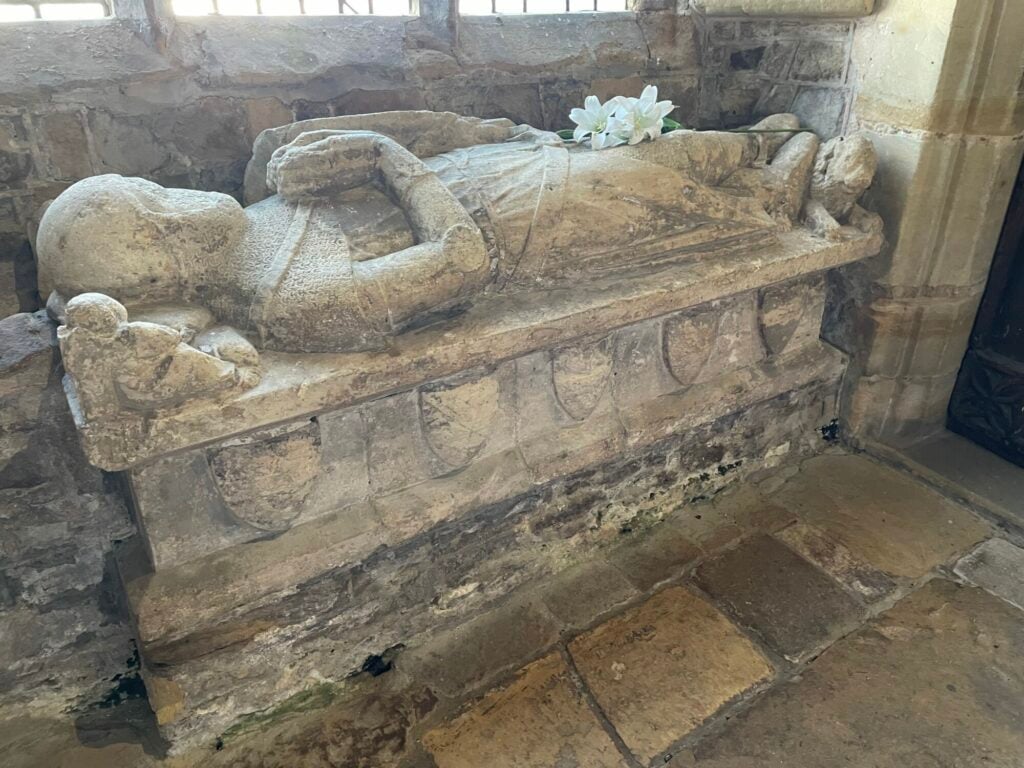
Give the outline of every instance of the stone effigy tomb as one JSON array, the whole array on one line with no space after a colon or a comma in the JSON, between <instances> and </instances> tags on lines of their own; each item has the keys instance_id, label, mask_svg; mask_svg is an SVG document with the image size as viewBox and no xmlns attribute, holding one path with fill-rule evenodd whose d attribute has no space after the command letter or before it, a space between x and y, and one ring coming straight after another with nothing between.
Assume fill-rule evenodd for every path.
<instances>
[{"instance_id":1,"label":"stone effigy tomb","mask_svg":"<svg viewBox=\"0 0 1024 768\"><path fill-rule=\"evenodd\" d=\"M819 338L829 270L879 253L882 223L856 203L876 172L872 145L856 136L822 142L789 115L776 115L745 132L674 131L647 143L592 151L530 127L426 111L316 119L269 130L259 136L245 177L246 208L222 194L166 189L147 181L108 175L79 181L47 207L38 236L40 279L59 329L66 390L84 450L95 466L127 475L144 553L123 569L150 695L162 728L178 750L209 741L246 715L267 710L323 681L341 680L375 653L483 610L528 578L556 570L624 525L633 512L568 503L583 476L593 488L622 482L623 473L599 470L629 462L632 485L670 452L677 471L719 439L718 456L753 468L807 443L808 424L831 419L845 358ZM731 437L713 437L725 422L746 426Z\"/></svg>"}]
</instances>

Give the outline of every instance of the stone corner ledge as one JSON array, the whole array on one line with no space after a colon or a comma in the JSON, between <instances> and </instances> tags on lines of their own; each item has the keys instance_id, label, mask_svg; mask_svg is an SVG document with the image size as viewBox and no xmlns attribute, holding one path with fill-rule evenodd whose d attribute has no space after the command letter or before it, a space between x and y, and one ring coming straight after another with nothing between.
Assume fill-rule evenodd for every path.
<instances>
[{"instance_id":1,"label":"stone corner ledge","mask_svg":"<svg viewBox=\"0 0 1024 768\"><path fill-rule=\"evenodd\" d=\"M693 0L692 4L695 10L708 16L786 17L809 17L850 18L870 15L874 11L875 0Z\"/></svg>"}]
</instances>

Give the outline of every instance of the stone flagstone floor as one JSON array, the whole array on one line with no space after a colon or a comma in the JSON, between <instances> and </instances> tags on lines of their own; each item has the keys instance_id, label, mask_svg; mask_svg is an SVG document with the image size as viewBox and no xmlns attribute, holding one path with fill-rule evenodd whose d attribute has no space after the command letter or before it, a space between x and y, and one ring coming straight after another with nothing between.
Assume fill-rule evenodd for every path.
<instances>
[{"instance_id":1,"label":"stone flagstone floor","mask_svg":"<svg viewBox=\"0 0 1024 768\"><path fill-rule=\"evenodd\" d=\"M1024 551L1016 540L911 478L861 456L833 452L679 514L562 575L556 583L539 584L469 625L400 652L388 674L354 679L342 693L333 692L325 705L227 739L216 752L169 761L142 738L80 746L67 735L54 734L48 755L22 731L16 766L245 766L250 768L332 766L435 768L587 768L661 766L720 768L940 768L1018 768L1024 764ZM0 728L0 755L13 738Z\"/></svg>"}]
</instances>

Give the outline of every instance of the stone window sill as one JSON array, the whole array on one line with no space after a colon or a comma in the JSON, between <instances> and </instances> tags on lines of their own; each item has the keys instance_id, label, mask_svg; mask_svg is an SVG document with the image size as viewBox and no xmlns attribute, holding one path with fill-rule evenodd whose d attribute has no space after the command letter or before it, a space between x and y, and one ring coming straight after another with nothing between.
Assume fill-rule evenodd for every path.
<instances>
[{"instance_id":1,"label":"stone window sill","mask_svg":"<svg viewBox=\"0 0 1024 768\"><path fill-rule=\"evenodd\" d=\"M708 16L755 17L815 17L850 18L871 15L876 0L693 0L693 6L697 11Z\"/></svg>"}]
</instances>

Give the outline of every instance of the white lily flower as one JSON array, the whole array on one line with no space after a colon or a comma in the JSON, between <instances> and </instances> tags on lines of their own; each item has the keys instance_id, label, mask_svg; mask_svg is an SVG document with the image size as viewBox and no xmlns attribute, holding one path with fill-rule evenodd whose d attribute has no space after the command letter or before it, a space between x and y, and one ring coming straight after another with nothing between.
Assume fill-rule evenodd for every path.
<instances>
[{"instance_id":1,"label":"white lily flower","mask_svg":"<svg viewBox=\"0 0 1024 768\"><path fill-rule=\"evenodd\" d=\"M664 118L674 110L675 106L669 100L657 101L658 91L657 86L649 85L644 88L640 98L621 99L613 117L613 124L610 129L626 137L631 145L636 144L647 138L654 139L660 136Z\"/></svg>"},{"instance_id":2,"label":"white lily flower","mask_svg":"<svg viewBox=\"0 0 1024 768\"><path fill-rule=\"evenodd\" d=\"M620 145L626 143L628 136L614 129L615 121L614 117L609 118L608 126L605 131L591 135L591 148L597 150Z\"/></svg>"},{"instance_id":3,"label":"white lily flower","mask_svg":"<svg viewBox=\"0 0 1024 768\"><path fill-rule=\"evenodd\" d=\"M656 86L647 85L639 98L614 97L604 104L593 94L587 97L583 108L576 108L570 111L570 118L576 125L573 134L574 141L581 143L589 137L592 150L620 145L625 143L636 144L647 138L655 139L661 134L663 118L676 108L670 101L657 101L658 90Z\"/></svg>"},{"instance_id":4,"label":"white lily flower","mask_svg":"<svg viewBox=\"0 0 1024 768\"><path fill-rule=\"evenodd\" d=\"M571 110L569 117L577 126L574 131L573 138L579 144L589 136L593 138L602 135L606 131L609 119L619 106L619 97L614 98L602 105L599 99L594 95L590 95L585 99L584 108L575 108Z\"/></svg>"}]
</instances>

